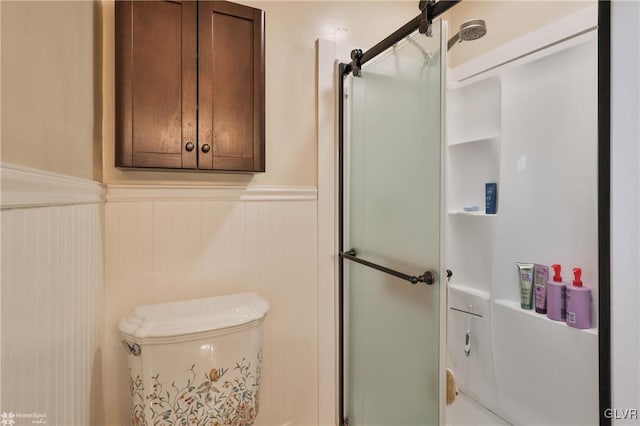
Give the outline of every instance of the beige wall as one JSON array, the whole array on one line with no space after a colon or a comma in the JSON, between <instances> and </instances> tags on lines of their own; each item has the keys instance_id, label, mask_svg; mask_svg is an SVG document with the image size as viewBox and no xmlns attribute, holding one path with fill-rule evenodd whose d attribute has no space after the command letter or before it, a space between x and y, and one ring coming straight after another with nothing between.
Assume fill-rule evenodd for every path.
<instances>
[{"instance_id":1,"label":"beige wall","mask_svg":"<svg viewBox=\"0 0 640 426\"><path fill-rule=\"evenodd\" d=\"M316 75L315 40L321 37L344 36L345 40L366 49L418 14L417 3L413 1L391 2L301 2L241 1L246 4L266 10L266 173L251 175L243 174L125 171L114 168L114 86L113 65L114 49L113 43L114 9L112 1L105 1L104 7L104 180L108 183L174 182L179 181L233 184L315 186L317 181L316 103L315 94Z\"/></svg>"},{"instance_id":2,"label":"beige wall","mask_svg":"<svg viewBox=\"0 0 640 426\"><path fill-rule=\"evenodd\" d=\"M261 383L260 410L255 426L300 425L317 425L319 413L318 364L317 204L312 191L300 198L284 200L282 194L249 201L229 201L221 190L193 189L189 201L179 200L180 191L161 191L159 197L138 202L112 200L106 205L105 284L105 322L104 369L106 426L129 425L130 413L128 395L127 357L122 347L117 325L120 319L139 305L222 295L247 291L255 292L266 298L271 306L265 322L263 345L264 353ZM142 197L134 187L120 191L126 199ZM185 353L183 359L176 359L176 365L191 365L191 354Z\"/></svg>"},{"instance_id":3,"label":"beige wall","mask_svg":"<svg viewBox=\"0 0 640 426\"><path fill-rule=\"evenodd\" d=\"M267 12L267 173L252 175L134 171L122 171L114 168L113 93L113 2L36 2L2 1L2 106L1 157L4 161L85 178L101 180L104 165L104 182L138 182L179 181L240 184L311 186L316 184L315 59L314 40L319 37L343 36L346 41L367 48L417 14L415 2L278 2L244 1ZM595 0L575 1L487 1L465 0L448 14L451 31L468 18L481 17L488 21L488 35L473 43L462 43L451 51L450 63L455 66L551 21L593 4ZM102 35L104 24L104 53Z\"/></svg>"},{"instance_id":4,"label":"beige wall","mask_svg":"<svg viewBox=\"0 0 640 426\"><path fill-rule=\"evenodd\" d=\"M34 2L2 1L1 33L2 89L1 101L2 105L1 156L2 161L88 179L101 180L101 108L100 89L101 29L100 4L91 2L64 2L60 1Z\"/></svg>"},{"instance_id":5,"label":"beige wall","mask_svg":"<svg viewBox=\"0 0 640 426\"><path fill-rule=\"evenodd\" d=\"M455 34L463 22L469 19L478 18L484 19L487 24L487 34L481 39L471 42L462 42L451 49L449 60L450 67L454 67L483 54L497 47L561 18L569 15L589 6L596 4L596 0L552 1L525 1L519 0L499 1L464 0L450 11L445 17L449 22L449 35Z\"/></svg>"},{"instance_id":6,"label":"beige wall","mask_svg":"<svg viewBox=\"0 0 640 426\"><path fill-rule=\"evenodd\" d=\"M271 309L265 325L265 350L260 413L256 425L296 424L301 425L329 424L324 419L333 417L330 408L321 405L318 345L317 197L294 199L285 193L250 201L224 198L224 192L210 187L195 189L190 184L189 202L181 199L182 189L168 188L158 200L149 199L146 187L112 188L106 210L105 307L105 401L107 426L127 424L128 412L126 363L116 328L118 319L139 304L218 295L248 290L260 293L270 301ZM114 103L113 48L114 4L106 0L103 4L104 29L104 177L107 184L139 183L244 184L278 186L315 186L317 182L316 61L315 39L337 37L366 49L417 14L417 2L246 2L266 10L266 120L267 172L257 175L156 171L122 171L114 167ZM123 200L118 200L117 193L129 194ZM176 199L164 197L171 190Z\"/></svg>"}]
</instances>

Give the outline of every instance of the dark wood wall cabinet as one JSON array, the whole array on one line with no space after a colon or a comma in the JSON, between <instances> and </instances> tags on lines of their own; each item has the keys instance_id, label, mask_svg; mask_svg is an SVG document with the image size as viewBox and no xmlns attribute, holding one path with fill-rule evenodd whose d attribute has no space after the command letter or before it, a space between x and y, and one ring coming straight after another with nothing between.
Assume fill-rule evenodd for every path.
<instances>
[{"instance_id":1,"label":"dark wood wall cabinet","mask_svg":"<svg viewBox=\"0 0 640 426\"><path fill-rule=\"evenodd\" d=\"M265 171L264 118L265 114L264 39L264 12L258 9L223 1L115 1L116 91L116 167L159 168L259 172Z\"/></svg>"}]
</instances>

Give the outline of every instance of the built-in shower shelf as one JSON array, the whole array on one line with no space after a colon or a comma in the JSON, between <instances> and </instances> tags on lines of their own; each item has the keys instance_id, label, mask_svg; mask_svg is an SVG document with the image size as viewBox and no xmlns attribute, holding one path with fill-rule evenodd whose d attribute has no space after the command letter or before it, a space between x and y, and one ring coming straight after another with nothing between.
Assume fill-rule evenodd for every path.
<instances>
[{"instance_id":1,"label":"built-in shower shelf","mask_svg":"<svg viewBox=\"0 0 640 426\"><path fill-rule=\"evenodd\" d=\"M568 326L565 322L559 321L555 321L550 319L544 314L540 314L533 310L528 310L522 309L519 302L510 301L510 300L499 299L494 301L495 304L520 312L521 314L530 316L534 318L539 321L543 321L562 327L582 333L597 335L597 328L583 329L579 329L572 327Z\"/></svg>"},{"instance_id":2,"label":"built-in shower shelf","mask_svg":"<svg viewBox=\"0 0 640 426\"><path fill-rule=\"evenodd\" d=\"M461 139L452 140L448 142L449 146L463 146L467 144L473 143L490 142L494 141L499 140L501 134L492 134L486 135L476 137Z\"/></svg>"},{"instance_id":3,"label":"built-in shower shelf","mask_svg":"<svg viewBox=\"0 0 640 426\"><path fill-rule=\"evenodd\" d=\"M457 139L449 139L457 142L448 146L446 150L446 179L447 211L452 215L479 216L496 216L485 214L485 184L492 182L498 184L498 205L500 201L500 154L501 142L500 133L488 130L480 132L473 132L473 137ZM479 206L479 211L474 212L467 212L463 210L463 206Z\"/></svg>"},{"instance_id":4,"label":"built-in shower shelf","mask_svg":"<svg viewBox=\"0 0 640 426\"><path fill-rule=\"evenodd\" d=\"M451 215L469 216L490 217L497 217L497 214L487 214L481 211L469 212L462 210L451 210L453 211L448 211L448 214Z\"/></svg>"},{"instance_id":5,"label":"built-in shower shelf","mask_svg":"<svg viewBox=\"0 0 640 426\"><path fill-rule=\"evenodd\" d=\"M487 292L476 288L472 285L456 284L449 284L448 287L452 292L456 292L462 295L469 295L480 299L488 302L490 299L490 294ZM452 278L455 279L455 276Z\"/></svg>"},{"instance_id":6,"label":"built-in shower shelf","mask_svg":"<svg viewBox=\"0 0 640 426\"><path fill-rule=\"evenodd\" d=\"M501 80L495 77L481 80L461 87L454 88L450 86L447 91L446 113L447 133L448 146L458 145L489 140L499 139L502 130L501 121Z\"/></svg>"}]
</instances>

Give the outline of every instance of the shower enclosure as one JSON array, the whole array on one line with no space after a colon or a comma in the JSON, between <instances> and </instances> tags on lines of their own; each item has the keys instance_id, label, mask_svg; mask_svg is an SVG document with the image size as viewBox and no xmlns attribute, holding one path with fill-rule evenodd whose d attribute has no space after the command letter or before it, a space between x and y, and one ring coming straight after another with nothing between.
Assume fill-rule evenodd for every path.
<instances>
[{"instance_id":1,"label":"shower enclosure","mask_svg":"<svg viewBox=\"0 0 640 426\"><path fill-rule=\"evenodd\" d=\"M444 422L444 366L457 370L461 393L513 424L558 424L593 423L599 414L601 424L612 424L606 410L611 407L609 347L608 118L608 8L587 9L554 25L517 40L518 52L499 52L487 63L468 68L462 78L454 71L446 88L446 51L458 42L473 40L487 33L483 19L467 20L447 43L446 24L433 19L457 2L429 3L422 14L367 51L352 50L350 63L339 65L339 202L338 211L340 384L339 413L343 425L435 425ZM514 264L524 258L548 265L559 259L569 265L587 265L594 295L594 327L584 331L519 308ZM482 205L485 182L501 184L501 212L495 215L468 213L464 207ZM588 401L589 410L581 410L580 417L564 408L578 392L562 388L579 382L579 401ZM560 376L547 368L549 357L570 364ZM445 102L450 110L447 136L443 129ZM509 358L516 352L526 369ZM523 229L528 230L516 241L511 239ZM450 310L448 332L445 325L446 310ZM448 266L456 272L450 281ZM565 164L576 166L569 174ZM549 209L562 204L565 210ZM555 393L546 388L553 382Z\"/></svg>"},{"instance_id":2,"label":"shower enclosure","mask_svg":"<svg viewBox=\"0 0 640 426\"><path fill-rule=\"evenodd\" d=\"M441 149L443 138L444 73L447 45L442 21L431 21L437 15L426 16L426 12L366 53L371 56L365 58L359 50L352 53L352 64L341 64L341 99L340 254L342 346L341 373L343 394L341 412L344 424L359 425L383 425L438 424L441 389L440 352L440 316L442 275L440 262L441 242Z\"/></svg>"}]
</instances>

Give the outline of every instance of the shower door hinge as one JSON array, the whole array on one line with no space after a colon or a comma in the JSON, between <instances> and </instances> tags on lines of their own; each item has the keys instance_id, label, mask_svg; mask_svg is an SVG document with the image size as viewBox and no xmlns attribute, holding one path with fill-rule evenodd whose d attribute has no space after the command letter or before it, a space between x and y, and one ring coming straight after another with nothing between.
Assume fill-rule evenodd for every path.
<instances>
[{"instance_id":1,"label":"shower door hinge","mask_svg":"<svg viewBox=\"0 0 640 426\"><path fill-rule=\"evenodd\" d=\"M352 72L354 77L360 77L362 76L361 69L361 60L363 55L363 51L360 49L353 49L351 52L350 56L352 60Z\"/></svg>"}]
</instances>

